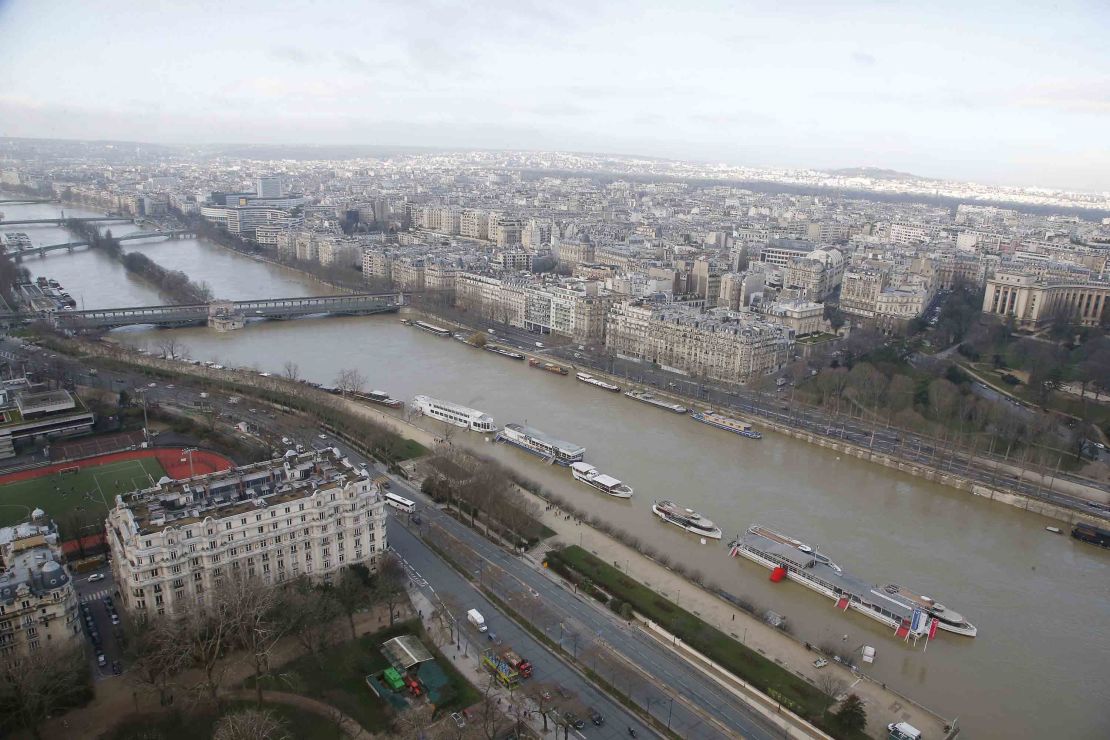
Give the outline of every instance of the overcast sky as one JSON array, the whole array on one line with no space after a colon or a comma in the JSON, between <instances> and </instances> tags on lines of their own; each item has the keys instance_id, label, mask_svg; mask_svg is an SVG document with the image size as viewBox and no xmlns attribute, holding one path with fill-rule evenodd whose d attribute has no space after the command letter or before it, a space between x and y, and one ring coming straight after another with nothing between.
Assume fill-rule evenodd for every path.
<instances>
[{"instance_id":1,"label":"overcast sky","mask_svg":"<svg viewBox=\"0 0 1110 740\"><path fill-rule=\"evenodd\" d=\"M1110 0L957 0L901 1L821 0L607 3L601 0L509 0L493 2L330 0L326 1L184 0L0 0L0 135L178 142L385 144L604 151L761 165L829 167L867 165L977 181L1110 191Z\"/></svg>"}]
</instances>

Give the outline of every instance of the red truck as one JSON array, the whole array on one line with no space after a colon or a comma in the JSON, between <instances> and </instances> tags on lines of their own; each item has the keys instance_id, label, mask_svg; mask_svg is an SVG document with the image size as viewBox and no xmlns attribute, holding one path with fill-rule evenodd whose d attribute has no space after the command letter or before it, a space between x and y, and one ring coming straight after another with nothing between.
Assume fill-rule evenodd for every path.
<instances>
[{"instance_id":1,"label":"red truck","mask_svg":"<svg viewBox=\"0 0 1110 740\"><path fill-rule=\"evenodd\" d=\"M502 657L508 664L520 674L522 678L531 678L533 669L531 663L523 659L514 652L510 650L505 652Z\"/></svg>"}]
</instances>

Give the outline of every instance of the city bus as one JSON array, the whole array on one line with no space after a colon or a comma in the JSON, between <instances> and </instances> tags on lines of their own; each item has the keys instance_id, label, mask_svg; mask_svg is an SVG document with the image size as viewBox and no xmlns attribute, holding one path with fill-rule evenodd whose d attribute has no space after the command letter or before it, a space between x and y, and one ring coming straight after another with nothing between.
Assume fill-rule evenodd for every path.
<instances>
[{"instance_id":1,"label":"city bus","mask_svg":"<svg viewBox=\"0 0 1110 740\"><path fill-rule=\"evenodd\" d=\"M397 509L412 514L415 510L416 506L415 502L402 497L390 492L385 492L384 496L387 504Z\"/></svg>"}]
</instances>

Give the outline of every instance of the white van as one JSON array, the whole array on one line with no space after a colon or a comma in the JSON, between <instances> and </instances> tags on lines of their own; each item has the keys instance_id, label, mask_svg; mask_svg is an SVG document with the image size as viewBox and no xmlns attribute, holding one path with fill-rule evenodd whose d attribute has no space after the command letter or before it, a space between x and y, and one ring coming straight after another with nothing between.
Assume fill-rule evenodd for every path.
<instances>
[{"instance_id":1,"label":"white van","mask_svg":"<svg viewBox=\"0 0 1110 740\"><path fill-rule=\"evenodd\" d=\"M889 740L920 740L922 734L917 728L905 722L892 723L887 725Z\"/></svg>"},{"instance_id":2,"label":"white van","mask_svg":"<svg viewBox=\"0 0 1110 740\"><path fill-rule=\"evenodd\" d=\"M475 609L470 609L467 614L468 620L479 632L486 632L488 628L481 613Z\"/></svg>"}]
</instances>

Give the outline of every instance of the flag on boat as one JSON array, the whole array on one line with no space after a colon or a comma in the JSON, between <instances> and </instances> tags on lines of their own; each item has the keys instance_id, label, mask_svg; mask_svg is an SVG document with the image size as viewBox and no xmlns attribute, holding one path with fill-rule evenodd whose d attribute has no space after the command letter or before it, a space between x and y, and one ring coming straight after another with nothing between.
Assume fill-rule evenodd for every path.
<instances>
[{"instance_id":1,"label":"flag on boat","mask_svg":"<svg viewBox=\"0 0 1110 740\"><path fill-rule=\"evenodd\" d=\"M934 639L938 629L939 625L939 621L935 618L931 621L929 629L928 639Z\"/></svg>"},{"instance_id":2,"label":"flag on boat","mask_svg":"<svg viewBox=\"0 0 1110 740\"><path fill-rule=\"evenodd\" d=\"M924 620L926 616L924 610L919 608L915 608L912 613L911 618L910 631L916 634L920 634L924 627Z\"/></svg>"}]
</instances>

